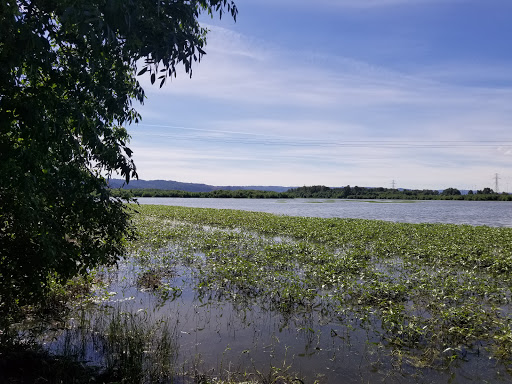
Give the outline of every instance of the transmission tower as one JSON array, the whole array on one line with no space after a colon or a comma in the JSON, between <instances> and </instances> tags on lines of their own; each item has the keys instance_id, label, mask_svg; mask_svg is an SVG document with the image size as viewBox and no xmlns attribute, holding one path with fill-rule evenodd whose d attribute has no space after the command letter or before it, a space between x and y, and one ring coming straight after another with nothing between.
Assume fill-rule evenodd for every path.
<instances>
[{"instance_id":1,"label":"transmission tower","mask_svg":"<svg viewBox=\"0 0 512 384\"><path fill-rule=\"evenodd\" d=\"M500 178L497 172L495 175L495 192L498 193L499 193L499 186L498 181Z\"/></svg>"},{"instance_id":2,"label":"transmission tower","mask_svg":"<svg viewBox=\"0 0 512 384\"><path fill-rule=\"evenodd\" d=\"M392 189L395 189L395 180L392 180L391 185L392 185Z\"/></svg>"}]
</instances>

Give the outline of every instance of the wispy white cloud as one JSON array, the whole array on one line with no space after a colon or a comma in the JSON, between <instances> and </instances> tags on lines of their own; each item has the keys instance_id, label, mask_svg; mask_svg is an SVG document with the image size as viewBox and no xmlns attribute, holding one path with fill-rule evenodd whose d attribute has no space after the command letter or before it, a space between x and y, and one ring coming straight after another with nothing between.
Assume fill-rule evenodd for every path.
<instances>
[{"instance_id":1,"label":"wispy white cloud","mask_svg":"<svg viewBox=\"0 0 512 384\"><path fill-rule=\"evenodd\" d=\"M208 53L201 64L194 69L194 75L191 80L183 73L159 90L158 94L184 95L227 100L242 103L276 104L304 107L360 106L441 103L459 104L470 103L483 98L495 97L500 99L511 94L511 89L490 89L451 83L452 74L460 76L464 70L460 71L456 62L452 66L424 72L416 75L405 74L353 59L333 56L328 57L301 52L288 52L280 48L269 49L260 42L253 41L231 31L218 27L212 27L208 48ZM475 67L467 76L496 77L496 72L489 68ZM143 84L150 95L157 93L144 78ZM510 78L511 73L503 74Z\"/></svg>"},{"instance_id":2,"label":"wispy white cloud","mask_svg":"<svg viewBox=\"0 0 512 384\"><path fill-rule=\"evenodd\" d=\"M359 150L349 149L345 151L328 153L316 152L310 149L276 153L272 156L272 151L249 154L241 150L236 150L228 154L222 151L212 151L207 155L200 151L188 150L157 150L150 148L137 148L136 159L141 174L147 179L157 179L165 175L166 179L222 185L251 185L258 184L294 186L308 184L322 184L332 186L340 186L348 184L366 186L388 186L393 178L404 187L427 188L455 186L461 188L473 183L480 188L487 186L492 175L485 163L469 167L461 167L458 163L440 158L433 164L431 160L427 161L421 156L412 157L405 159L400 156L400 152L369 149ZM434 165L436 169L434 185L430 176ZM503 174L505 167L496 167L496 171ZM309 156L304 156L304 151L308 152ZM307 181L302 177L307 174ZM462 185L460 180L466 180Z\"/></svg>"},{"instance_id":3,"label":"wispy white cloud","mask_svg":"<svg viewBox=\"0 0 512 384\"><path fill-rule=\"evenodd\" d=\"M490 60L488 61L483 58L480 63L468 62L446 62L422 66L415 69L415 76L432 79L442 83L456 84L467 84L484 87L488 83L494 84L496 88L510 88L512 85L512 68L508 65Z\"/></svg>"},{"instance_id":4,"label":"wispy white cloud","mask_svg":"<svg viewBox=\"0 0 512 384\"><path fill-rule=\"evenodd\" d=\"M233 108L250 108L253 115L261 111L261 118L241 122L227 115L224 122L211 121L210 126L223 126L254 132L262 130L289 131L297 127L297 118L292 118L295 112L307 124L300 124L306 131L313 125L322 132L335 131L345 134L348 130L342 127L351 127L366 133L370 129L375 133L384 128L393 137L395 130L402 136L408 128L412 137L419 129L423 134L434 131L420 128L428 126L435 131L440 129L451 133L450 138L463 137L473 130L483 132L475 122L486 124L486 132L501 136L512 117L512 112L508 101L512 96L512 88L493 88L451 84L446 75L430 72L417 75L404 74L351 59L332 57L330 68L324 68L312 62L301 61L300 53L289 53L262 48L259 43L248 41L242 36L215 26L213 30L207 58L195 71L192 79L180 76L159 90L147 86L149 98L160 98L164 94L176 98L187 97L191 100L231 104ZM283 112L273 121L264 117L269 107L286 111L289 115L285 117ZM480 68L480 72L483 77L486 68Z\"/></svg>"},{"instance_id":5,"label":"wispy white cloud","mask_svg":"<svg viewBox=\"0 0 512 384\"><path fill-rule=\"evenodd\" d=\"M433 171L438 185L456 186L456 180L473 179L487 179L491 166L497 173L506 170L510 157L509 147L471 145L426 149L413 146L426 140L436 141L447 140L476 142L483 140L511 140L510 127L512 120L512 87L482 85L464 81L472 74L483 79L508 77L507 69L487 75L488 68L473 66L463 75L457 72L458 62L404 73L350 58L323 55L312 52L291 52L219 27L213 27L204 61L195 68L192 80L183 73L161 89L151 88L144 78L143 83L150 98L142 111L146 125L134 131L134 147L138 166L143 178L167 178L175 180L216 184L255 184L255 180L265 180L264 184L296 185L309 184L339 185L348 183L363 185L387 185L391 179L408 180L408 187L431 188ZM319 145L318 140L334 143L372 138L376 140L402 140L414 144L407 148L386 148L375 145L351 147ZM160 130L152 130L151 124L175 125L177 120L186 128L177 131L169 127L167 136ZM185 112L168 107L178 102L189 106Z\"/></svg>"}]
</instances>

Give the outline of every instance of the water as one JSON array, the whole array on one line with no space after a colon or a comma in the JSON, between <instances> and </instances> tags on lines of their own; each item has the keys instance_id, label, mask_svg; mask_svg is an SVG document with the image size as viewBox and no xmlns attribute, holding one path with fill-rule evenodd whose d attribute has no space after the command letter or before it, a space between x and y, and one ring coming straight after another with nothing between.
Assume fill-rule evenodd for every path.
<instances>
[{"instance_id":1,"label":"water","mask_svg":"<svg viewBox=\"0 0 512 384\"><path fill-rule=\"evenodd\" d=\"M242 199L208 198L137 198L140 204L172 205L177 206L255 211L294 216L320 217L327 218L333 217L370 219L411 223L444 223L478 225L483 225L497 227L512 227L512 203L503 201L460 201L452 200L408 201L386 200L345 200L307 199Z\"/></svg>"},{"instance_id":2,"label":"water","mask_svg":"<svg viewBox=\"0 0 512 384\"><path fill-rule=\"evenodd\" d=\"M425 368L417 369L411 364L405 363L396 368L397 358L391 355L391 350L382 344L379 336L360 326L357 316L352 318L350 311L339 317L314 311L292 312L288 315L272 309L257 299L231 296L229 291L205 291L204 297L192 269L177 262L178 249L171 246L155 251L151 265L167 265L172 272L163 279L165 283L180 289L181 295L171 299L162 299L158 290L142 289L136 278L148 265L140 265L134 260L126 260L112 273L107 291L114 293L100 308L146 316L142 320L151 327L163 320L171 325L178 348L177 366L183 371L204 373L213 377L230 372L251 372L251 378L257 377L256 373L261 371L263 375L279 374L276 369L304 378L304 382L335 383L391 382L445 383L456 377L456 382L480 382L489 381L506 382L511 376L500 377L502 366L496 367L496 361L488 358L482 348L482 357L468 354L467 361L457 361L446 369ZM309 199L226 199L140 198L138 203L269 212L294 216L331 217L345 217L416 223L431 222L512 227L512 211L508 202L436 201L373 201ZM86 361L101 362L101 349L89 343ZM64 333L49 346L50 350L59 350L66 336ZM71 344L78 345L84 338L82 333L76 332ZM391 275L400 273L400 265L393 265L393 269L381 271ZM88 316L99 316L100 322L106 322L101 312L92 312ZM372 320L377 328L380 320L376 317ZM208 232L216 228L203 227Z\"/></svg>"},{"instance_id":3,"label":"water","mask_svg":"<svg viewBox=\"0 0 512 384\"><path fill-rule=\"evenodd\" d=\"M257 300L235 300L210 293L202 297L193 286L197 283L185 268L179 267L175 276L169 278L169 282L183 289L183 294L172 300L162 301L154 291L136 289L134 282L134 272L139 267L125 263L119 269L109 288L118 292L103 303L102 311L91 311L85 315L89 322L107 325L110 319L104 317L109 313L131 313L152 328L164 320L174 331L172 337L178 346L177 371L201 372L213 377L226 376L226 372L246 373L265 382L281 383L285 381L273 381L278 375L298 375L307 383L368 383L375 382L398 383L420 383L439 384L449 382L449 375L456 376L460 382L484 382L491 378L497 382L507 382L494 372L496 362L485 357L454 365L447 370L430 369L418 370L405 363L400 369L394 368L387 349L381 346L379 337L358 326L358 321L346 316L337 320L331 318L323 319L321 314L314 311L294 312L287 316L277 312L262 309ZM65 332L55 335L47 347L51 351L61 353L67 342L79 349L81 344L86 349L82 358L90 363L104 363L103 348L104 339L100 336L104 328L93 328L93 332L84 333L71 326ZM196 381L177 378L174 383L191 383Z\"/></svg>"}]
</instances>

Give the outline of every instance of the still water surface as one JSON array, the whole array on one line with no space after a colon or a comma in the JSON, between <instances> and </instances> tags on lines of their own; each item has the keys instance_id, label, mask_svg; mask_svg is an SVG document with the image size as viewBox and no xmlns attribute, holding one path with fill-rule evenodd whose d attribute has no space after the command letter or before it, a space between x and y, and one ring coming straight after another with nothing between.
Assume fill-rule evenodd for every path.
<instances>
[{"instance_id":1,"label":"still water surface","mask_svg":"<svg viewBox=\"0 0 512 384\"><path fill-rule=\"evenodd\" d=\"M142 249L147 258L142 257L125 260L115 269L102 272L107 278L108 286L104 289L111 294L108 301L99 304L99 310L83 315L93 323L108 323L108 311L134 314L142 317L149 327L165 322L171 326L178 348L177 366L184 372L202 372L213 377L230 372L254 372L275 373L291 373L303 378L305 383L384 383L508 382L511 375L502 373L503 367L487 356L483 347L482 356L469 353L463 360L455 362L445 369L426 368L417 370L412 363L397 364L397 358L383 345L379 334L371 332L371 321L378 330L379 318L370 316L365 326L356 316L340 307L332 309L333 313L311 310L282 313L257 298L245 297L229 291L199 289L200 271L195 265L183 265L179 258L181 247L170 244L156 250ZM357 218L404 222L434 222L512 227L512 202L432 201L369 201L310 199L233 199L139 198L139 204L151 204L256 211L298 216ZM69 345L83 345L85 340L87 350L84 360L101 363L104 358L100 348L94 344L94 331L87 341L82 332L71 326L67 331L47 346L49 350L58 351ZM145 272L165 267L172 272L162 282L178 289L182 293L175 298L162 299L158 289L142 289L137 280ZM219 229L204 227L202 232L213 232ZM203 260L204 254L198 253L191 256Z\"/></svg>"},{"instance_id":2,"label":"still water surface","mask_svg":"<svg viewBox=\"0 0 512 384\"><path fill-rule=\"evenodd\" d=\"M333 217L370 219L412 223L445 223L479 225L484 225L498 227L512 227L512 203L497 201L460 201L440 200L418 201L382 200L356 200L296 199L246 199L202 198L139 198L138 203L144 204L168 205L205 208L230 209L265 212L285 215L329 218Z\"/></svg>"}]
</instances>

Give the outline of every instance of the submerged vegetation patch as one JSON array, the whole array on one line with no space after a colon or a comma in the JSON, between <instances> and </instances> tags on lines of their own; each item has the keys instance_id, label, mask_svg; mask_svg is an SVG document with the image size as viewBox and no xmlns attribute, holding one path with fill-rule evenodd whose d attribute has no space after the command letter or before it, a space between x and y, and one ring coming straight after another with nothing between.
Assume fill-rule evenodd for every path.
<instances>
[{"instance_id":1,"label":"submerged vegetation patch","mask_svg":"<svg viewBox=\"0 0 512 384\"><path fill-rule=\"evenodd\" d=\"M510 380L512 357L512 229L442 224L411 224L355 219L290 217L254 212L145 205L135 207L134 221L139 237L130 243L130 256L116 269L95 272L97 303L75 310L81 320L70 321L46 344L49 351L61 351L73 344L73 354L94 362L122 376L124 371L137 382L180 382L188 377L202 383L216 380L268 382L357 382L384 379L405 382L446 382L447 378L464 379Z\"/></svg>"}]
</instances>

